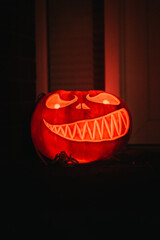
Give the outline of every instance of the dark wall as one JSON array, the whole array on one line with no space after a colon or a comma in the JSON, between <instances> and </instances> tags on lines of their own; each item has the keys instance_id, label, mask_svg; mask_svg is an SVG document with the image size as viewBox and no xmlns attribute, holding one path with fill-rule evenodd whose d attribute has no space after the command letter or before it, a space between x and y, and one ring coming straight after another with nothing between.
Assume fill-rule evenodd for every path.
<instances>
[{"instance_id":1,"label":"dark wall","mask_svg":"<svg viewBox=\"0 0 160 240\"><path fill-rule=\"evenodd\" d=\"M54 91L58 89L73 90L71 89L82 90L99 89L104 90L104 0L83 0L79 1L69 0L68 1L62 0L57 1L55 0L48 0L47 12L48 20L48 42L49 76L49 87L50 91Z\"/></svg>"},{"instance_id":2,"label":"dark wall","mask_svg":"<svg viewBox=\"0 0 160 240\"><path fill-rule=\"evenodd\" d=\"M3 106L7 105L6 109L9 114L9 120L4 122L3 127L8 129L9 138L7 136L7 140L9 139L9 152L7 148L3 148L3 152L5 152L7 156L10 152L10 158L6 158L10 161L16 162L23 161L23 156L29 155L32 151L32 147L30 135L30 120L35 100L35 37L34 14L34 0L6 0L0 2L2 14L3 14L3 35L2 33L5 49L5 50L1 56L5 64L4 71L4 81L7 86L8 91L7 102L5 91L4 92L5 97Z\"/></svg>"},{"instance_id":3,"label":"dark wall","mask_svg":"<svg viewBox=\"0 0 160 240\"><path fill-rule=\"evenodd\" d=\"M92 8L93 16L92 14L93 20L93 73L94 85L94 89L98 89L103 90L105 89L105 85L104 66L104 22L104 0L92 0Z\"/></svg>"}]
</instances>

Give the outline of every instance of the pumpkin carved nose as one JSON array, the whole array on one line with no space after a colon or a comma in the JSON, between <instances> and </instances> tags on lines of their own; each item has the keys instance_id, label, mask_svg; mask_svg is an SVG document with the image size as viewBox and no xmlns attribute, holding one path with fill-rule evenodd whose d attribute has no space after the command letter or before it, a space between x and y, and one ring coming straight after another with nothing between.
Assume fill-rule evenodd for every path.
<instances>
[{"instance_id":1,"label":"pumpkin carved nose","mask_svg":"<svg viewBox=\"0 0 160 240\"><path fill-rule=\"evenodd\" d=\"M76 107L76 109L91 109L84 103L79 103Z\"/></svg>"}]
</instances>

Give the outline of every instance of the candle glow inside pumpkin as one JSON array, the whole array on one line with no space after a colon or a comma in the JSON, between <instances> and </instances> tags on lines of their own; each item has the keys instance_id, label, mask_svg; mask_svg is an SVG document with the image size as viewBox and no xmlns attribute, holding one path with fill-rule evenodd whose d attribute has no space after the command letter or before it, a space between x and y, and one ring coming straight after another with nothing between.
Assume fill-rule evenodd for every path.
<instances>
[{"instance_id":1,"label":"candle glow inside pumpkin","mask_svg":"<svg viewBox=\"0 0 160 240\"><path fill-rule=\"evenodd\" d=\"M61 90L50 93L43 97L37 105L32 118L31 125L31 130L33 142L37 151L52 160L53 160L59 152L64 151L69 155L76 159L81 163L91 162L96 160L107 159L113 157L118 152L127 144L131 130L131 117L125 103L117 97L103 91L94 90L86 91L68 91Z\"/></svg>"}]
</instances>

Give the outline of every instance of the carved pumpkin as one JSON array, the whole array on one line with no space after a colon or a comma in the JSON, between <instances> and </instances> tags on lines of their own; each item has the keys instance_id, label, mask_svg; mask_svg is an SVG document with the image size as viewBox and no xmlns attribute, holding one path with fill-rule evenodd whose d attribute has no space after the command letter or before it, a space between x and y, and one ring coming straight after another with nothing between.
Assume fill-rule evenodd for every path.
<instances>
[{"instance_id":1,"label":"carved pumpkin","mask_svg":"<svg viewBox=\"0 0 160 240\"><path fill-rule=\"evenodd\" d=\"M31 124L31 131L33 142L37 151L41 154L50 159L54 159L57 154L64 150L69 155L70 155L81 163L91 162L97 160L110 158L125 146L129 138L131 126L131 118L126 105L122 100L111 94L101 91L92 90L88 91L68 91L60 90L58 91L49 93L42 98L37 105L33 114Z\"/></svg>"}]
</instances>

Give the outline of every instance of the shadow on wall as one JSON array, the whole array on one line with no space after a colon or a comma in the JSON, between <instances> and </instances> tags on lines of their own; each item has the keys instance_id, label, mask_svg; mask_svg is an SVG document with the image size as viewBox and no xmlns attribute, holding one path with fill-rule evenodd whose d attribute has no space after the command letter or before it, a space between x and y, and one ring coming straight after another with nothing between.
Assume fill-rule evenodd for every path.
<instances>
[{"instance_id":1,"label":"shadow on wall","mask_svg":"<svg viewBox=\"0 0 160 240\"><path fill-rule=\"evenodd\" d=\"M6 79L9 84L9 96L8 100L9 110L9 122L10 128L9 132L10 148L10 152L11 158L8 159L8 161L18 162L23 161L23 156L32 154L32 147L30 133L30 119L34 108L35 100L35 55L35 36L34 13L34 1L32 0L27 1L21 0L13 0L11 1L4 1L0 3L3 10L7 9L7 14L5 10L4 13L5 17L4 20L5 24L4 29L4 34L6 43L7 41L8 51L4 57L7 62L7 66ZM6 123L7 126L3 125L5 129L9 125ZM8 150L6 150L7 154L8 156Z\"/></svg>"}]
</instances>

